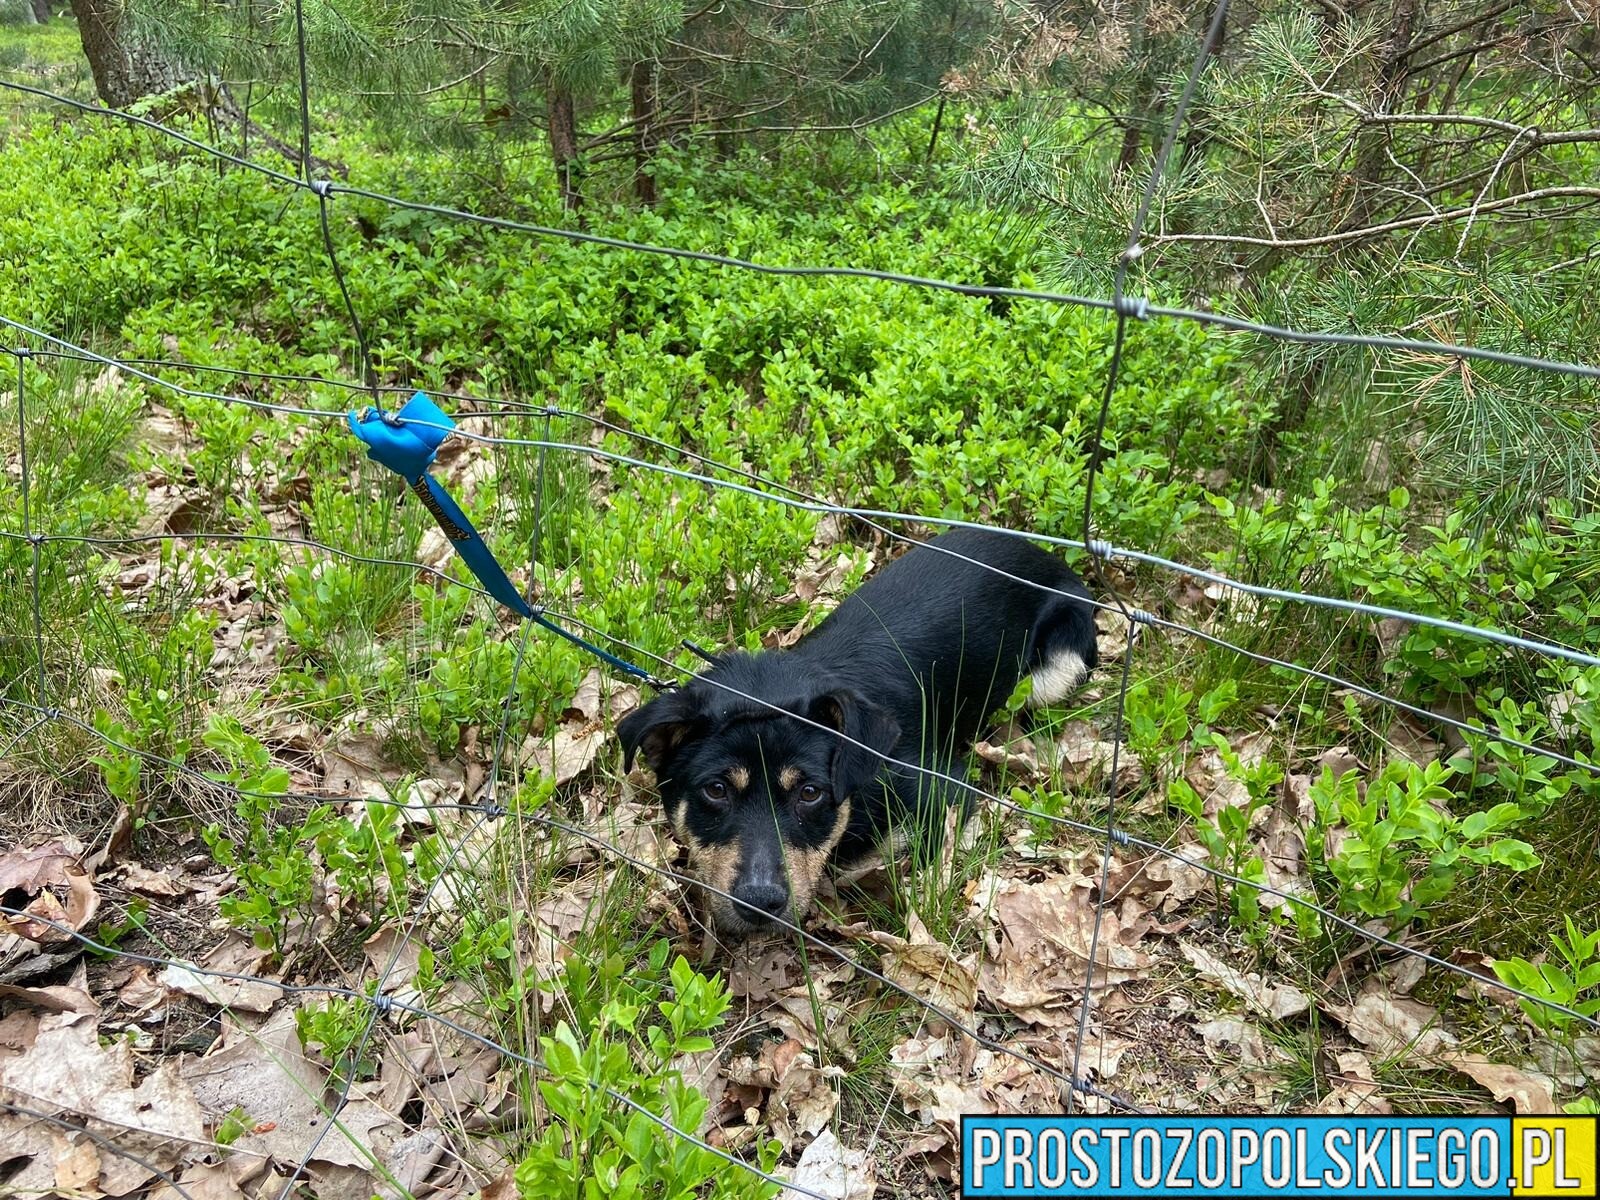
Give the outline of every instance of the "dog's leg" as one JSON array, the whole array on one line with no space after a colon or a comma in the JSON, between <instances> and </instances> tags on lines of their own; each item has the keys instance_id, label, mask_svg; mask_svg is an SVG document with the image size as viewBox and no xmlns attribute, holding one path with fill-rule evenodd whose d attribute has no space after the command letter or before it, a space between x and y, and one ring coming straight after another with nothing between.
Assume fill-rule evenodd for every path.
<instances>
[{"instance_id":1,"label":"dog's leg","mask_svg":"<svg viewBox=\"0 0 1600 1200\"><path fill-rule=\"evenodd\" d=\"M935 754L922 759L923 772L895 766L888 773L892 796L893 821L888 831L888 852L896 858L909 852L913 866L919 869L940 859L951 808L957 811L956 829L960 829L971 816L975 806L975 791L964 780L968 777L970 764L964 757Z\"/></svg>"}]
</instances>

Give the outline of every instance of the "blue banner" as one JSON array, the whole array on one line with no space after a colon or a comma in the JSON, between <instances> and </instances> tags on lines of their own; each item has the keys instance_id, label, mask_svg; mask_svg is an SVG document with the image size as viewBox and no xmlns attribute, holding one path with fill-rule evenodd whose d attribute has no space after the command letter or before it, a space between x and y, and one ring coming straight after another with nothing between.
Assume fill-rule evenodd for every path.
<instances>
[{"instance_id":1,"label":"blue banner","mask_svg":"<svg viewBox=\"0 0 1600 1200\"><path fill-rule=\"evenodd\" d=\"M1597 1196L1596 1117L1470 1117L1466 1116L1276 1117L967 1116L962 1119L962 1197L1126 1196L1309 1197L1532 1196L1593 1197Z\"/></svg>"}]
</instances>

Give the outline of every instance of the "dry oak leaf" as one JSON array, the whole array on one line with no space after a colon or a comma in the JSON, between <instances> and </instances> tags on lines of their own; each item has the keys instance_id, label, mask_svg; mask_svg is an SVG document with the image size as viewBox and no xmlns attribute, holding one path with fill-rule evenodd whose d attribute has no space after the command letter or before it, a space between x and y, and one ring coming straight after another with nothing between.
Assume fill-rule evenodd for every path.
<instances>
[{"instance_id":1,"label":"dry oak leaf","mask_svg":"<svg viewBox=\"0 0 1600 1200\"><path fill-rule=\"evenodd\" d=\"M591 669L580 683L553 732L525 738L518 757L523 764L532 763L545 775L553 777L557 784L564 784L587 770L610 737L609 723L638 706L640 699L639 689L632 685L623 685L602 675L598 669Z\"/></svg>"},{"instance_id":2,"label":"dry oak leaf","mask_svg":"<svg viewBox=\"0 0 1600 1200\"><path fill-rule=\"evenodd\" d=\"M1179 948L1201 976L1219 983L1228 991L1262 1014L1279 1019L1297 1016L1309 1010L1312 1002L1301 990L1288 983L1273 984L1265 982L1259 974L1241 972L1203 948L1186 941L1180 941Z\"/></svg>"},{"instance_id":3,"label":"dry oak leaf","mask_svg":"<svg viewBox=\"0 0 1600 1200\"><path fill-rule=\"evenodd\" d=\"M1370 1058L1360 1051L1351 1050L1338 1053L1335 1058L1337 1072L1329 1074L1329 1081L1333 1086L1310 1111L1324 1115L1367 1114L1387 1114L1392 1112L1392 1104L1382 1094L1375 1077Z\"/></svg>"},{"instance_id":4,"label":"dry oak leaf","mask_svg":"<svg viewBox=\"0 0 1600 1200\"><path fill-rule=\"evenodd\" d=\"M267 1171L268 1161L247 1156L232 1155L228 1159L214 1164L201 1162L190 1164L177 1180L182 1191L164 1183L150 1195L149 1200L246 1200L248 1194L244 1186ZM274 1193L262 1191L257 1196L269 1196ZM241 1168L250 1172L243 1175Z\"/></svg>"},{"instance_id":5,"label":"dry oak leaf","mask_svg":"<svg viewBox=\"0 0 1600 1200\"><path fill-rule=\"evenodd\" d=\"M30 1107L70 1111L88 1120L88 1128L150 1163L148 1167L122 1156L105 1156L96 1189L108 1195L123 1196L155 1178L154 1168L169 1170L205 1135L204 1122L199 1104L171 1061L163 1062L135 1086L133 1050L125 1040L101 1047L94 1015L64 1012L41 1019L33 1046L22 1055L0 1060L0 1091L25 1099Z\"/></svg>"},{"instance_id":6,"label":"dry oak leaf","mask_svg":"<svg viewBox=\"0 0 1600 1200\"><path fill-rule=\"evenodd\" d=\"M1213 877L1198 865L1208 861L1210 855L1198 842L1188 842L1175 847L1171 854L1153 855L1144 862L1142 875L1154 883L1163 886L1158 908L1164 915L1203 894L1209 894L1213 888Z\"/></svg>"},{"instance_id":7,"label":"dry oak leaf","mask_svg":"<svg viewBox=\"0 0 1600 1200\"><path fill-rule=\"evenodd\" d=\"M379 732L362 732L354 728L353 723L350 727L331 734L322 752L324 786L329 792L354 798L388 800L393 785L406 774L402 767L384 753L385 738Z\"/></svg>"},{"instance_id":8,"label":"dry oak leaf","mask_svg":"<svg viewBox=\"0 0 1600 1200\"><path fill-rule=\"evenodd\" d=\"M729 969L728 982L730 994L754 1004L764 1003L795 985L802 973L794 948L785 944L776 944L763 952L737 956Z\"/></svg>"},{"instance_id":9,"label":"dry oak leaf","mask_svg":"<svg viewBox=\"0 0 1600 1200\"><path fill-rule=\"evenodd\" d=\"M100 1006L83 987L70 985L58 985L31 987L9 984L0 984L0 1001L12 1001L48 1012L67 1012L92 1015L100 1014Z\"/></svg>"},{"instance_id":10,"label":"dry oak leaf","mask_svg":"<svg viewBox=\"0 0 1600 1200\"><path fill-rule=\"evenodd\" d=\"M806 1148L789 1179L791 1184L832 1200L872 1200L876 1192L876 1176L873 1164L865 1151L846 1148L829 1129ZM800 1200L806 1193L786 1188L782 1194L782 1200Z\"/></svg>"},{"instance_id":11,"label":"dry oak leaf","mask_svg":"<svg viewBox=\"0 0 1600 1200\"><path fill-rule=\"evenodd\" d=\"M1466 1075L1493 1095L1497 1102L1511 1101L1518 1115L1547 1115L1556 1113L1553 1082L1548 1076L1527 1070L1496 1063L1480 1055L1462 1053L1446 1056L1443 1061L1454 1070Z\"/></svg>"},{"instance_id":12,"label":"dry oak leaf","mask_svg":"<svg viewBox=\"0 0 1600 1200\"><path fill-rule=\"evenodd\" d=\"M1088 975L1090 944L1096 942L1091 983L1096 990L1133 979L1149 968L1154 960L1138 944L1155 926L1147 910L1131 895L1101 913L1096 941L1096 904L1093 896L1098 880L1056 874L1034 884L985 876L971 902L978 916L992 911L998 935L978 973L982 991L995 1003L1024 1020L1049 1027L1063 1027L1077 1020L1072 998L1081 993Z\"/></svg>"},{"instance_id":13,"label":"dry oak leaf","mask_svg":"<svg viewBox=\"0 0 1600 1200\"><path fill-rule=\"evenodd\" d=\"M0 856L0 903L25 915L0 915L0 923L25 939L45 946L73 941L71 934L85 928L97 912L101 900L83 863L84 849L75 838L56 838L37 846L19 846Z\"/></svg>"},{"instance_id":14,"label":"dry oak leaf","mask_svg":"<svg viewBox=\"0 0 1600 1200\"><path fill-rule=\"evenodd\" d=\"M163 986L221 1008L254 1013L265 1013L283 996L283 990L274 983L263 980L222 978L217 975L200 972L180 963L174 963L162 970L156 980ZM256 947L249 941L237 935L231 935L199 965L207 970L242 976L259 976L270 952Z\"/></svg>"},{"instance_id":15,"label":"dry oak leaf","mask_svg":"<svg viewBox=\"0 0 1600 1200\"><path fill-rule=\"evenodd\" d=\"M837 1096L831 1081L843 1077L842 1068L830 1066L819 1069L801 1040L787 1037L784 1041L766 1041L755 1059L746 1054L733 1059L727 1065L724 1078L728 1083L769 1092L765 1106L766 1120L785 1149L791 1149L801 1136L814 1136L828 1124L837 1105Z\"/></svg>"},{"instance_id":16,"label":"dry oak leaf","mask_svg":"<svg viewBox=\"0 0 1600 1200\"><path fill-rule=\"evenodd\" d=\"M55 1129L52 1133L53 1147L53 1165L56 1187L66 1193L83 1193L96 1191L101 1171L101 1161L95 1142L81 1134L75 1143L62 1131Z\"/></svg>"},{"instance_id":17,"label":"dry oak leaf","mask_svg":"<svg viewBox=\"0 0 1600 1200\"><path fill-rule=\"evenodd\" d=\"M881 963L883 974L890 982L965 1022L970 1022L976 1005L978 987L976 954L958 960L949 947L933 938L914 910L907 917L907 938L880 931L860 931L859 925L840 931L848 933L857 932L861 939L882 948Z\"/></svg>"},{"instance_id":18,"label":"dry oak leaf","mask_svg":"<svg viewBox=\"0 0 1600 1200\"><path fill-rule=\"evenodd\" d=\"M1428 1060L1457 1045L1457 1038L1441 1025L1436 1010L1414 999L1393 996L1378 990L1367 990L1349 1007L1324 1003L1323 1008L1343 1025L1356 1040L1377 1054L1388 1057L1399 1056Z\"/></svg>"},{"instance_id":19,"label":"dry oak leaf","mask_svg":"<svg viewBox=\"0 0 1600 1200\"><path fill-rule=\"evenodd\" d=\"M233 1144L236 1153L271 1156L281 1161L298 1162L317 1138L326 1115L321 1100L329 1079L326 1071L306 1057L298 1037L294 1011L284 1007L252 1033L234 1030L223 1047L202 1057L184 1055L180 1063L181 1072L211 1123L220 1123L236 1106L261 1123ZM320 1165L369 1168L368 1148L381 1159L388 1148L391 1119L357 1087L340 1115L340 1123L324 1137L312 1162L315 1175Z\"/></svg>"},{"instance_id":20,"label":"dry oak leaf","mask_svg":"<svg viewBox=\"0 0 1600 1200\"><path fill-rule=\"evenodd\" d=\"M1116 746L1111 740L1102 737L1098 729L1088 721L1077 720L1066 723L1057 739L1056 759L1063 783L1069 787L1081 787L1109 776L1114 750L1117 763L1117 784L1119 792L1125 791L1139 783L1144 774L1143 762L1125 745Z\"/></svg>"}]
</instances>

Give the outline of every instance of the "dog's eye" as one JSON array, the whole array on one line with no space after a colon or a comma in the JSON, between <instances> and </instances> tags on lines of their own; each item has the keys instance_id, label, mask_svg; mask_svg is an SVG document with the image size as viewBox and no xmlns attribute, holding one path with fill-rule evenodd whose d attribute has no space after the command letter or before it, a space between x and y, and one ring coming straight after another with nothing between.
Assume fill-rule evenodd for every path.
<instances>
[{"instance_id":1,"label":"dog's eye","mask_svg":"<svg viewBox=\"0 0 1600 1200\"><path fill-rule=\"evenodd\" d=\"M728 799L729 793L727 785L721 781L715 781L703 787L703 796L712 803L723 803Z\"/></svg>"},{"instance_id":2,"label":"dog's eye","mask_svg":"<svg viewBox=\"0 0 1600 1200\"><path fill-rule=\"evenodd\" d=\"M825 793L815 785L807 784L800 789L799 797L802 805L814 806L824 798Z\"/></svg>"}]
</instances>

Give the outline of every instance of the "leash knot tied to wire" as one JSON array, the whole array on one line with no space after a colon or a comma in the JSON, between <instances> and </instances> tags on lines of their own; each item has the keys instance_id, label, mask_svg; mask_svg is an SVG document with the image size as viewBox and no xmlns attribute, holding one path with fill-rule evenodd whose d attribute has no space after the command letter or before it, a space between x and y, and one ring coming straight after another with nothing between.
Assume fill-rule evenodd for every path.
<instances>
[{"instance_id":1,"label":"leash knot tied to wire","mask_svg":"<svg viewBox=\"0 0 1600 1200\"><path fill-rule=\"evenodd\" d=\"M668 690L674 685L582 638L547 617L542 607L532 605L517 590L463 510L429 471L440 447L455 429L455 422L420 390L395 414L372 407L346 414L351 430L368 448L368 457L398 474L424 505L483 588L493 598L522 617L536 623L591 654L659 690Z\"/></svg>"},{"instance_id":2,"label":"leash knot tied to wire","mask_svg":"<svg viewBox=\"0 0 1600 1200\"><path fill-rule=\"evenodd\" d=\"M534 608L521 596L460 506L429 472L439 448L455 429L454 421L420 390L394 415L372 408L347 414L352 432L368 446L368 457L400 475L435 520L475 576L495 599L526 619L538 616Z\"/></svg>"}]
</instances>

